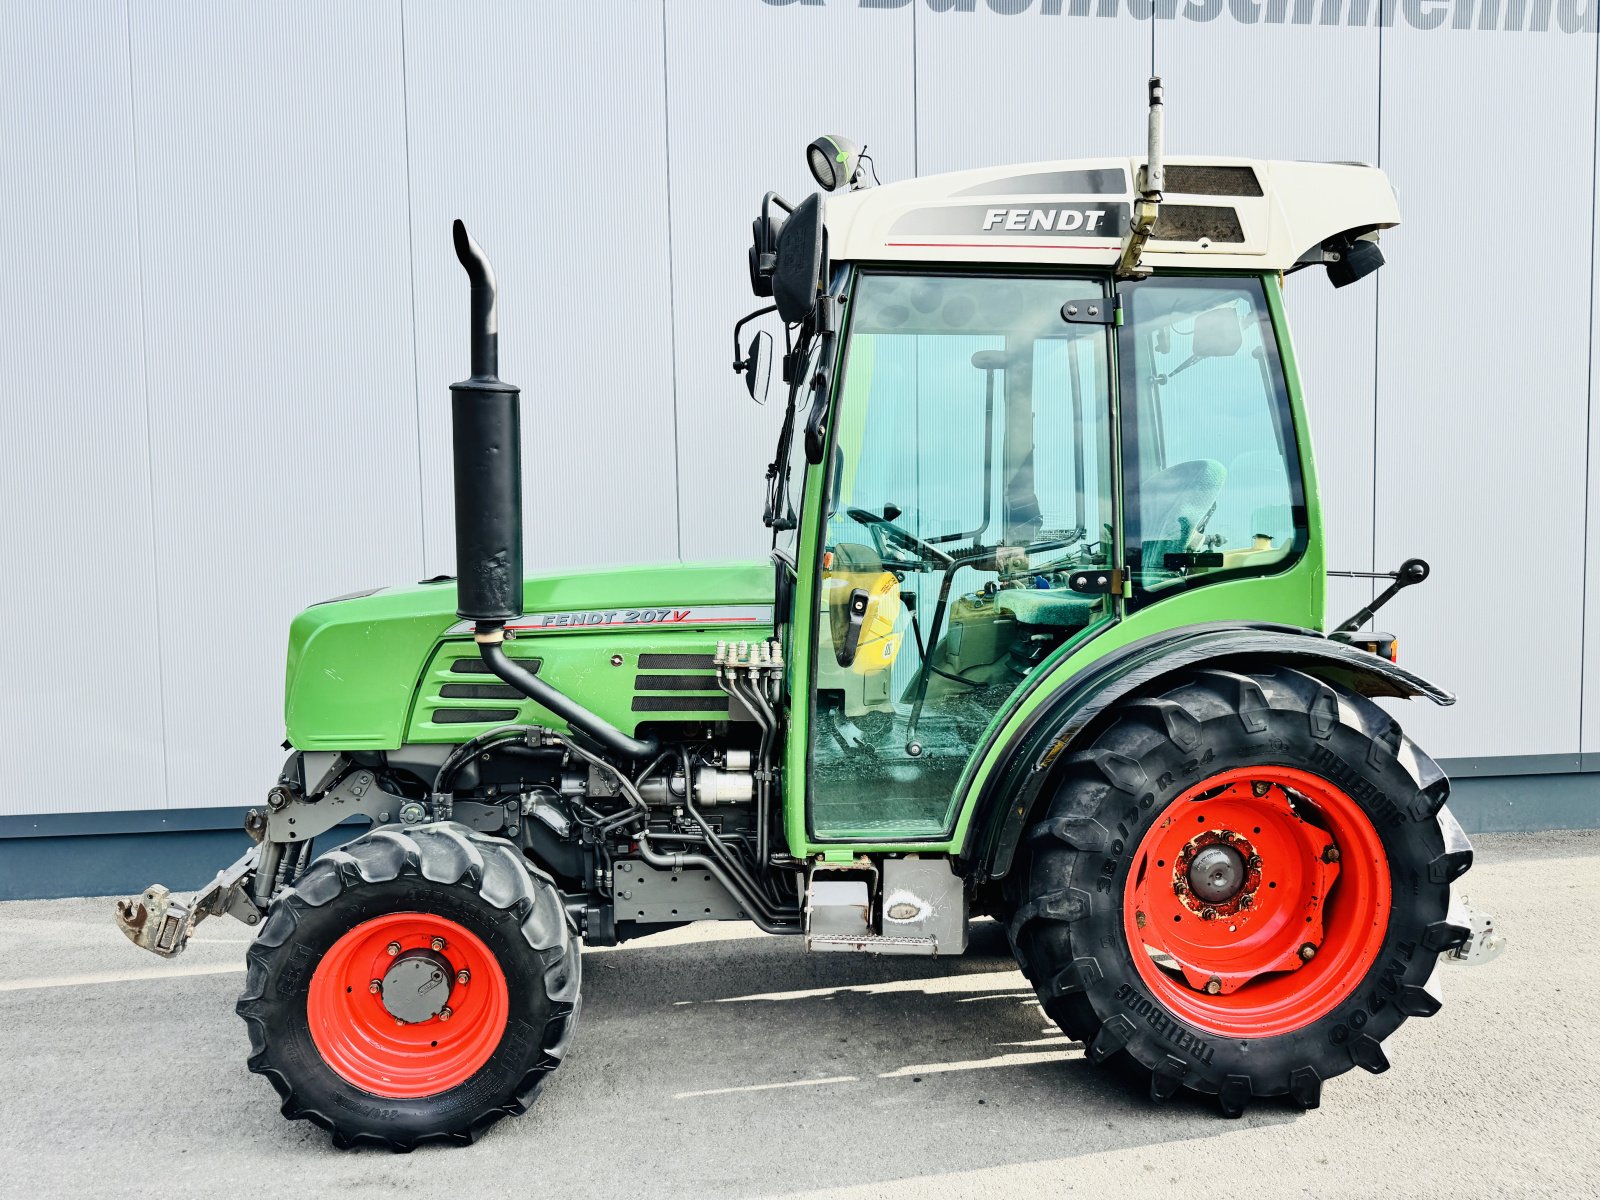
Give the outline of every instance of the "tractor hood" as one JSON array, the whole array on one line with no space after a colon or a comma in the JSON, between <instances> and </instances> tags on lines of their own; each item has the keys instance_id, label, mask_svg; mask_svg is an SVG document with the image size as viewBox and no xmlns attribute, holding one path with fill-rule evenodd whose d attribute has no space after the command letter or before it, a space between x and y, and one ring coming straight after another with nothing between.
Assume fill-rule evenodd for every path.
<instances>
[{"instance_id":1,"label":"tractor hood","mask_svg":"<svg viewBox=\"0 0 1600 1200\"><path fill-rule=\"evenodd\" d=\"M524 586L525 617L508 625L507 655L535 663L539 675L621 728L633 731L643 720L727 718L725 698L710 679L709 658L720 639L756 640L772 626L773 571L769 563L754 561L705 564L663 564L528 576ZM470 624L457 620L454 581L441 580L319 603L299 614L291 624L285 682L285 721L289 742L301 750L392 749L406 742L458 742L499 724L518 719L564 728L554 717L480 670ZM708 693L699 709L683 707L694 700L681 678L665 684L674 697L651 698L640 684L660 681L651 664L697 662L704 657Z\"/></svg>"}]
</instances>

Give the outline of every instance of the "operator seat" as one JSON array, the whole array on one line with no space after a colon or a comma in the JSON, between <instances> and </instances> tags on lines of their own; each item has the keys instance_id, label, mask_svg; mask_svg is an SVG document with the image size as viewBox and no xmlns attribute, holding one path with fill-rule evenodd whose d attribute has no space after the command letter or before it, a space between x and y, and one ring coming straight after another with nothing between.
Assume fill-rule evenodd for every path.
<instances>
[{"instance_id":1,"label":"operator seat","mask_svg":"<svg viewBox=\"0 0 1600 1200\"><path fill-rule=\"evenodd\" d=\"M1179 571L1166 565L1166 556L1192 553L1201 548L1206 527L1217 506L1228 471L1216 460L1200 459L1175 464L1140 482L1140 528L1142 543L1139 572L1140 582L1145 589L1157 588L1179 577Z\"/></svg>"}]
</instances>

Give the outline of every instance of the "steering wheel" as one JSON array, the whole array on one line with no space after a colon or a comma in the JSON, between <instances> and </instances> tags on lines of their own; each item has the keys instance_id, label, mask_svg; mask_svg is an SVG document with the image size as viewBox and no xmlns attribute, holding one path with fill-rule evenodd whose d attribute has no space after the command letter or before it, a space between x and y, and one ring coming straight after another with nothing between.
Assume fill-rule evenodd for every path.
<instances>
[{"instance_id":1,"label":"steering wheel","mask_svg":"<svg viewBox=\"0 0 1600 1200\"><path fill-rule=\"evenodd\" d=\"M846 514L872 531L880 553L884 552L884 544L888 543L903 551L912 552L921 560L943 568L949 567L955 560L951 555L908 531L887 518L858 507L846 507Z\"/></svg>"}]
</instances>

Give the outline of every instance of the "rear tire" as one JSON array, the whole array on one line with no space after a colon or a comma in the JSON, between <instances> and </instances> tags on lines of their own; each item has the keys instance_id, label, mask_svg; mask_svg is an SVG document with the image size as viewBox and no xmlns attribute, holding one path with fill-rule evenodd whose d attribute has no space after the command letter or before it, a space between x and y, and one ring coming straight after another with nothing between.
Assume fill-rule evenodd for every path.
<instances>
[{"instance_id":1,"label":"rear tire","mask_svg":"<svg viewBox=\"0 0 1600 1200\"><path fill-rule=\"evenodd\" d=\"M466 1145L502 1117L526 1112L548 1073L559 1064L579 1010L579 943L554 882L532 868L509 843L447 823L375 831L316 860L296 886L279 895L247 957L247 983L236 1009L250 1030L250 1071L266 1076L283 1098L282 1114L327 1128L340 1149L367 1143L405 1152L424 1141ZM400 992L366 987L407 956L432 974L432 938L443 938L430 998L402 1023L388 1006ZM392 941L403 947L398 959L387 950ZM429 1013L442 1002L453 1011Z\"/></svg>"},{"instance_id":2,"label":"rear tire","mask_svg":"<svg viewBox=\"0 0 1600 1200\"><path fill-rule=\"evenodd\" d=\"M1468 931L1447 922L1450 884L1471 865L1471 847L1445 806L1448 779L1372 701L1289 668L1196 671L1162 695L1124 704L1089 747L1068 758L1020 868L1010 931L1013 948L1047 1012L1097 1063L1130 1071L1161 1101L1183 1088L1216 1097L1226 1116L1241 1116L1252 1097L1285 1097L1304 1108L1318 1107L1322 1082L1357 1066L1376 1073L1389 1067L1382 1043L1410 1016L1431 1016L1440 1006L1433 979L1439 952L1462 945ZM1237 854L1226 885L1237 889L1216 906L1190 887L1194 856L1211 844Z\"/></svg>"}]
</instances>

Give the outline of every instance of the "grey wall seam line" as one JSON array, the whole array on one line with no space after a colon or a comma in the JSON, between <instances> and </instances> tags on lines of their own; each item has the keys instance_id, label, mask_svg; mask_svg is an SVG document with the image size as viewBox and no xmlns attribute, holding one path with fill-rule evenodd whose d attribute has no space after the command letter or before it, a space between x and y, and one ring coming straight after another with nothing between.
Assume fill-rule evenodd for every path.
<instances>
[{"instance_id":1,"label":"grey wall seam line","mask_svg":"<svg viewBox=\"0 0 1600 1200\"><path fill-rule=\"evenodd\" d=\"M1375 572L1377 568L1377 537L1379 502L1378 492L1379 482L1378 460L1379 448L1379 418L1382 366L1381 307L1382 279L1380 271L1374 275L1374 315L1372 371L1372 394L1373 398L1371 455L1369 459L1370 481L1370 519L1369 570ZM1376 118L1375 164L1381 171L1383 167L1383 84L1384 50L1383 26L1381 20L1377 27ZM1376 598L1378 587L1376 579L1369 582L1369 603Z\"/></svg>"},{"instance_id":2,"label":"grey wall seam line","mask_svg":"<svg viewBox=\"0 0 1600 1200\"><path fill-rule=\"evenodd\" d=\"M919 59L917 7L913 6L911 10L912 90L913 147L913 164L912 177L916 178L920 173L920 132Z\"/></svg>"},{"instance_id":3,"label":"grey wall seam line","mask_svg":"<svg viewBox=\"0 0 1600 1200\"><path fill-rule=\"evenodd\" d=\"M673 489L675 509L674 525L678 560L683 562L683 514L682 497L683 481L680 444L678 391L678 354L676 324L675 255L673 234L674 226L672 202L670 81L667 8L668 0L661 0L662 88L662 124L664 148L664 187L665 201L667 272L669 292L668 313L673 439Z\"/></svg>"},{"instance_id":4,"label":"grey wall seam line","mask_svg":"<svg viewBox=\"0 0 1600 1200\"><path fill-rule=\"evenodd\" d=\"M133 21L132 0L124 0L125 42L127 54L128 110L135 232L136 285L139 303L140 357L146 439L147 491L149 506L154 641L156 657L157 705L163 804L170 802L170 771L165 690L165 648L163 635L160 542L155 485L153 416L150 381L142 228L142 203L139 168L139 154L132 32Z\"/></svg>"},{"instance_id":5,"label":"grey wall seam line","mask_svg":"<svg viewBox=\"0 0 1600 1200\"><path fill-rule=\"evenodd\" d=\"M1600 35L1595 38L1595 61L1591 84L1592 112L1591 143L1591 215L1589 317L1589 353L1587 372L1584 454L1584 513L1582 542L1585 566L1580 583L1581 598L1579 640L1578 747L1581 756L1585 742L1586 695L1588 684L1587 644L1590 619L1588 598L1592 551L1590 544L1590 530L1595 500L1592 488L1593 423L1595 400L1594 364L1596 353L1595 320L1596 316L1597 262L1596 219L1600 217Z\"/></svg>"},{"instance_id":6,"label":"grey wall seam line","mask_svg":"<svg viewBox=\"0 0 1600 1200\"><path fill-rule=\"evenodd\" d=\"M428 525L423 449L418 324L416 298L416 274L415 235L412 192L409 127L409 95L408 50L406 31L406 0L399 0L401 87L405 181L406 220L413 370L414 414L417 453L418 503L421 561L418 579L430 576L427 547Z\"/></svg>"}]
</instances>

